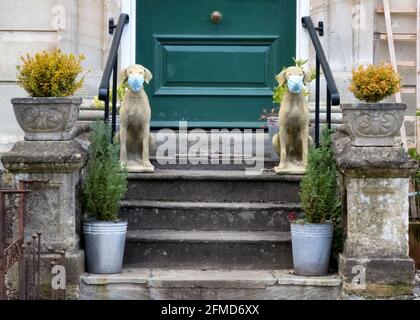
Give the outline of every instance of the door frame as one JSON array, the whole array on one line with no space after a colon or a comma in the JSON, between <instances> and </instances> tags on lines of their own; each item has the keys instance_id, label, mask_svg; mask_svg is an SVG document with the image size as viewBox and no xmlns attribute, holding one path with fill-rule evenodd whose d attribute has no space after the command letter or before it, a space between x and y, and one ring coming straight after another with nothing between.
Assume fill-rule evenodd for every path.
<instances>
[{"instance_id":1,"label":"door frame","mask_svg":"<svg viewBox=\"0 0 420 320\"><path fill-rule=\"evenodd\" d=\"M122 36L121 49L121 60L120 62L121 68L125 68L130 65L135 63L136 59L136 0L122 0L121 12L129 14L130 18L130 21L127 27L126 27ZM305 28L302 28L301 17L310 15L310 0L296 0L297 5L296 34L296 58L300 58L309 59L309 36Z\"/></svg>"}]
</instances>

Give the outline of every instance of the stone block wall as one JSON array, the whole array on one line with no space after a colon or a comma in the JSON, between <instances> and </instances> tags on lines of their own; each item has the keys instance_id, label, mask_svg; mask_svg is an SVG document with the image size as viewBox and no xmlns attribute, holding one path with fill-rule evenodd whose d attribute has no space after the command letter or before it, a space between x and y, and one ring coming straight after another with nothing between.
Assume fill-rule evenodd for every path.
<instances>
[{"instance_id":1,"label":"stone block wall","mask_svg":"<svg viewBox=\"0 0 420 320\"><path fill-rule=\"evenodd\" d=\"M21 97L26 96L25 91L16 84L16 67L20 62L20 57L27 53L33 54L38 51L59 48L66 52L82 53L86 55L85 66L90 69L84 88L77 93L82 96L95 96L109 48L111 38L108 34L108 17L118 17L121 9L121 0L44 0L40 1L26 0L13 1L7 0L0 0L0 42L1 46L0 55L0 154L9 150L17 140L23 140L23 135L15 119L10 101L11 97Z\"/></svg>"}]
</instances>

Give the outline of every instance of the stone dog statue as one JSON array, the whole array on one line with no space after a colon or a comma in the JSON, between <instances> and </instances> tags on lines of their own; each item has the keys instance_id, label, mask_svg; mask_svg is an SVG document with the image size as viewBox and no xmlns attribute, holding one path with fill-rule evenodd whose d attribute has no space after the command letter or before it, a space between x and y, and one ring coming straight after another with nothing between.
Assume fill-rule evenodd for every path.
<instances>
[{"instance_id":1,"label":"stone dog statue","mask_svg":"<svg viewBox=\"0 0 420 320\"><path fill-rule=\"evenodd\" d=\"M312 139L309 135L309 125L310 117L309 110L306 105L306 100L304 92L304 86L310 82L310 75L299 67L289 67L275 77L281 87L287 83L287 89L281 104L279 115L279 134L275 135L272 140L273 145L276 152L280 157L280 164L273 170L278 174L284 174L303 173L306 167L309 147L312 143Z\"/></svg>"},{"instance_id":2,"label":"stone dog statue","mask_svg":"<svg viewBox=\"0 0 420 320\"><path fill-rule=\"evenodd\" d=\"M147 95L143 87L144 81L147 85L153 77L150 71L146 68L140 65L135 64L121 71L120 78L122 82L127 81L128 85L128 90L122 102L120 112L120 130L116 137L116 141L120 143L120 159L121 165L125 167L132 172L143 172L150 173L154 172L154 168L149 159L149 152L152 145L153 141L150 131L151 109ZM135 160L135 165L128 165L130 160Z\"/></svg>"}]
</instances>

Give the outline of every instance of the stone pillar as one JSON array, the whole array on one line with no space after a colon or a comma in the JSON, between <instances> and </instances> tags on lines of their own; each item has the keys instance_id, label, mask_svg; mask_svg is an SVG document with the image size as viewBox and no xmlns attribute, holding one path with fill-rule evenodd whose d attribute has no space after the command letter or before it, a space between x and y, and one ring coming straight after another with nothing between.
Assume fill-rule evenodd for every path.
<instances>
[{"instance_id":1,"label":"stone pillar","mask_svg":"<svg viewBox=\"0 0 420 320\"><path fill-rule=\"evenodd\" d=\"M27 200L27 209L25 234L29 236L35 232L42 232L41 279L41 296L48 299L51 295L51 261L59 257L56 251L66 249L66 263L67 287L66 294L69 299L76 298L78 293L79 276L84 270L84 253L80 245L80 202L79 195L82 169L87 163L87 153L75 139L69 141L27 141L17 142L9 152L3 155L2 160L4 167L10 172L15 174L15 180L27 180L31 181L28 185L32 191Z\"/></svg>"},{"instance_id":2,"label":"stone pillar","mask_svg":"<svg viewBox=\"0 0 420 320\"><path fill-rule=\"evenodd\" d=\"M415 174L417 167L416 162L412 161L402 147L353 147L350 142L350 136L343 132L338 132L333 135L333 143L337 166L340 173L343 202L344 244L344 249L339 261L339 271L344 280L344 290L350 293L376 297L387 297L411 294L415 276L414 262L408 255L409 251L408 240L409 206L408 198L409 186L409 179Z\"/></svg>"}]
</instances>

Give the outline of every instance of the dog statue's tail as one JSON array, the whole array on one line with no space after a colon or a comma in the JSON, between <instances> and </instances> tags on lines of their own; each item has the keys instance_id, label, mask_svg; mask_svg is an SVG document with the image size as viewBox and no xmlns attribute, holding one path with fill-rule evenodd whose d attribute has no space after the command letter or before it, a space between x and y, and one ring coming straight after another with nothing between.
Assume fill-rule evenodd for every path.
<instances>
[{"instance_id":1,"label":"dog statue's tail","mask_svg":"<svg viewBox=\"0 0 420 320\"><path fill-rule=\"evenodd\" d=\"M280 156L280 145L279 134L277 134L273 136L272 141L273 147L277 155Z\"/></svg>"},{"instance_id":2,"label":"dog statue's tail","mask_svg":"<svg viewBox=\"0 0 420 320\"><path fill-rule=\"evenodd\" d=\"M114 144L120 144L120 133L118 132L116 133L115 133L113 141L114 141Z\"/></svg>"}]
</instances>

